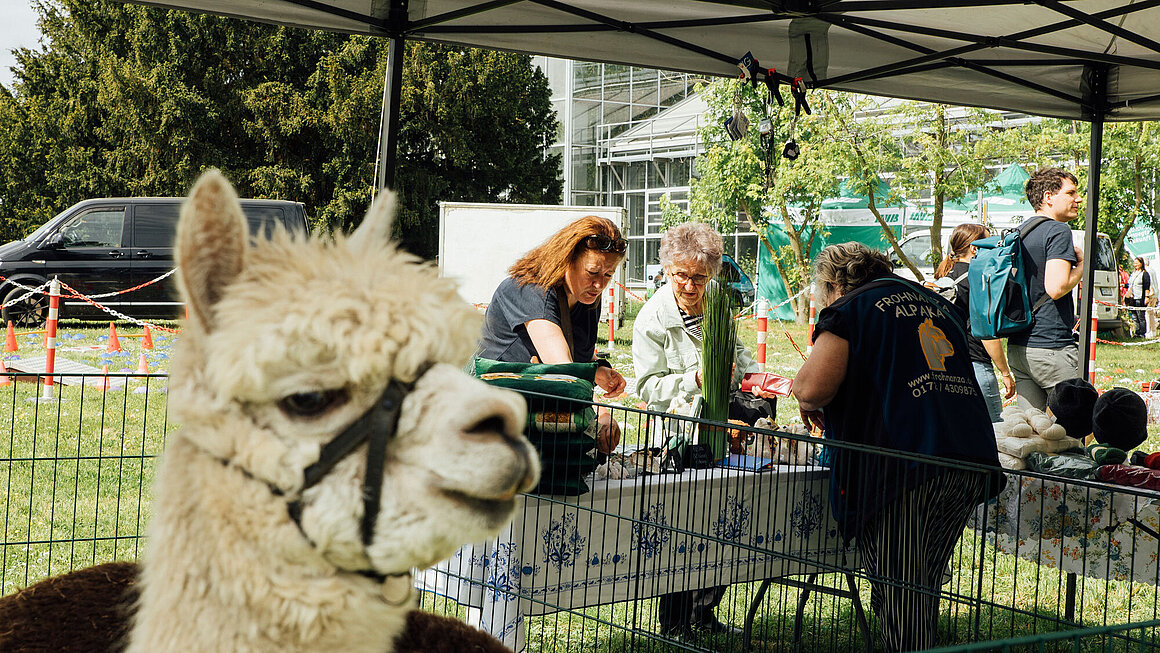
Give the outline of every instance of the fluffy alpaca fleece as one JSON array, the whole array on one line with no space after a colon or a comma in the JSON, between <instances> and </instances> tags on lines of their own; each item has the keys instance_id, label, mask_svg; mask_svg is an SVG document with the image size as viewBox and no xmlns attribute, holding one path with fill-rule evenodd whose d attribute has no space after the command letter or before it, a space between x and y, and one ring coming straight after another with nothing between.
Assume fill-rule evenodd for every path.
<instances>
[{"instance_id":1,"label":"fluffy alpaca fleece","mask_svg":"<svg viewBox=\"0 0 1160 653\"><path fill-rule=\"evenodd\" d=\"M277 232L270 241L251 242L232 187L219 173L209 172L198 181L183 209L176 242L180 279L189 311L171 367L170 411L183 427L170 439L158 465L151 522L138 585L141 593L126 649L131 653L181 651L390 653L414 603L408 570L445 559L464 543L490 537L510 519L516 494L535 485L539 471L534 450L521 434L526 411L517 394L488 387L459 371L476 345L480 318L430 266L399 250L389 241L394 198L380 198L353 235L327 239ZM391 379L417 383L404 400L396 432L388 445L376 530L368 546L360 538L367 445L361 445L315 486L303 491L303 470L320 458L320 447L373 407ZM287 503L301 498L301 528L289 517ZM383 584L357 573L361 569L396 577Z\"/></svg>"}]
</instances>

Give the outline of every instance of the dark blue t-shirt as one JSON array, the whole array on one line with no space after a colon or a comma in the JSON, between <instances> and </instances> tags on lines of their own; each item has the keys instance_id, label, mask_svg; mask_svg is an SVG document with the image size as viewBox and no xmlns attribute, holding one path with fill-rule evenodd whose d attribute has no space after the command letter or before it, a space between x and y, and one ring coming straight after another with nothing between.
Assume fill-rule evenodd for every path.
<instances>
[{"instance_id":1,"label":"dark blue t-shirt","mask_svg":"<svg viewBox=\"0 0 1160 653\"><path fill-rule=\"evenodd\" d=\"M509 362L530 362L532 357L538 355L524 325L531 320L544 319L560 326L559 303L554 289L546 289L531 283L521 286L510 277L502 282L496 290L486 311L484 328L478 355L483 358ZM600 301L589 305L578 303L569 310L573 340L572 356L574 362L588 362L593 359L600 313Z\"/></svg>"},{"instance_id":2,"label":"dark blue t-shirt","mask_svg":"<svg viewBox=\"0 0 1160 653\"><path fill-rule=\"evenodd\" d=\"M846 375L833 401L824 409L826 438L876 447L999 466L991 420L974 375L968 349L966 332L951 303L924 288L889 275L845 295L821 312L814 333L830 332L850 343ZM856 537L862 525L902 492L947 468L920 464L905 456L897 457L832 447L831 495L835 516L845 537Z\"/></svg>"},{"instance_id":3,"label":"dark blue t-shirt","mask_svg":"<svg viewBox=\"0 0 1160 653\"><path fill-rule=\"evenodd\" d=\"M1034 229L1021 240L1030 300L1034 306L1045 293L1045 275L1046 261L1053 259L1063 259L1074 265L1076 260L1071 230L1067 223L1049 220ZM1062 298L1045 302L1035 314L1032 326L1027 330L1009 337L1009 344L1021 345L1034 348L1059 349L1076 343L1072 331L1076 323L1074 302L1070 291Z\"/></svg>"}]
</instances>

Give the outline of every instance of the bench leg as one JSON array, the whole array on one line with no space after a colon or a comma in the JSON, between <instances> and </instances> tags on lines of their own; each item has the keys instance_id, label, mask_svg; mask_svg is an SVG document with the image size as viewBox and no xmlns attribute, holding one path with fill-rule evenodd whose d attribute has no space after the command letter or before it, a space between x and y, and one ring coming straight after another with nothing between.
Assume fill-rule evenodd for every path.
<instances>
[{"instance_id":1,"label":"bench leg","mask_svg":"<svg viewBox=\"0 0 1160 653\"><path fill-rule=\"evenodd\" d=\"M806 582L806 586L802 591L799 597L795 616L792 645L792 650L796 652L800 650L800 642L803 613L809 598L810 592L810 586L814 585L818 576L817 572L809 574Z\"/></svg>"},{"instance_id":2,"label":"bench leg","mask_svg":"<svg viewBox=\"0 0 1160 653\"><path fill-rule=\"evenodd\" d=\"M861 603L859 591L854 577L852 573L846 571L845 575L850 594L855 610L857 622L864 639L866 646L865 650L869 653L874 650L870 629Z\"/></svg>"},{"instance_id":3,"label":"bench leg","mask_svg":"<svg viewBox=\"0 0 1160 653\"><path fill-rule=\"evenodd\" d=\"M747 651L751 650L752 631L753 622L758 609L772 581L766 578L762 582L756 595L750 605L746 618L743 631L743 650Z\"/></svg>"}]
</instances>

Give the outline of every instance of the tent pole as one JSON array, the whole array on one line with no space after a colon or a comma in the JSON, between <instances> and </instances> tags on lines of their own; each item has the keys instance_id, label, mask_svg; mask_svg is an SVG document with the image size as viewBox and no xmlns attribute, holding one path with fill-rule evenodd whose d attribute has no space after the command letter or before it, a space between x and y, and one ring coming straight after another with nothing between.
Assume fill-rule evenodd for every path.
<instances>
[{"instance_id":1,"label":"tent pole","mask_svg":"<svg viewBox=\"0 0 1160 653\"><path fill-rule=\"evenodd\" d=\"M408 0L391 0L389 20L392 25L391 35L388 39L388 55L382 104L382 116L380 124L379 147L375 177L375 192L394 186L397 163L397 153L399 122L399 114L402 80L403 57L405 49L405 41L401 35L408 18Z\"/></svg>"},{"instance_id":2,"label":"tent pole","mask_svg":"<svg viewBox=\"0 0 1160 653\"><path fill-rule=\"evenodd\" d=\"M1087 345L1095 335L1091 328L1091 317L1093 313L1095 296L1094 287L1096 248L1096 235L1098 231L1099 195L1102 158L1103 129L1107 94L1107 68L1102 66L1089 66L1088 71L1090 80L1092 113L1089 155L1088 187L1086 201L1086 222L1083 248L1084 252L1084 269L1082 281L1082 297L1080 302L1081 364L1081 378L1087 379L1091 371L1087 353Z\"/></svg>"},{"instance_id":3,"label":"tent pole","mask_svg":"<svg viewBox=\"0 0 1160 653\"><path fill-rule=\"evenodd\" d=\"M1082 281L1082 294L1080 310L1080 378L1087 379L1091 370L1087 353L1089 344L1096 336L1091 327L1091 318L1094 308L1094 290L1096 239L1098 227L1100 177L1102 160L1103 127L1107 101L1107 80L1108 72L1106 66L1088 66L1085 72L1090 82L1089 106L1092 107L1089 158L1088 188L1084 242L1084 269ZM1066 577L1064 620L1074 623L1077 580L1075 573L1069 572Z\"/></svg>"},{"instance_id":4,"label":"tent pole","mask_svg":"<svg viewBox=\"0 0 1160 653\"><path fill-rule=\"evenodd\" d=\"M382 108L381 131L379 141L378 164L376 172L376 192L394 185L397 162L397 148L399 121L398 117L400 100L403 51L406 47L402 38L393 37L389 39L387 70L384 82L384 90Z\"/></svg>"}]
</instances>

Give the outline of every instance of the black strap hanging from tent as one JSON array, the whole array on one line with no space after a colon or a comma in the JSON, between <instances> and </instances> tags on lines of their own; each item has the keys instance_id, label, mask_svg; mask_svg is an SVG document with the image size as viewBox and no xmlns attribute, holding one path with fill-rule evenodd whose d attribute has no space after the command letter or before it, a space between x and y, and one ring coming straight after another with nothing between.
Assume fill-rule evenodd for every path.
<instances>
[{"instance_id":1,"label":"black strap hanging from tent","mask_svg":"<svg viewBox=\"0 0 1160 653\"><path fill-rule=\"evenodd\" d=\"M803 109L807 115L813 115L806 99L806 94L802 78L797 77L792 80L790 85L791 93L795 102L795 115L799 115Z\"/></svg>"}]
</instances>

